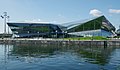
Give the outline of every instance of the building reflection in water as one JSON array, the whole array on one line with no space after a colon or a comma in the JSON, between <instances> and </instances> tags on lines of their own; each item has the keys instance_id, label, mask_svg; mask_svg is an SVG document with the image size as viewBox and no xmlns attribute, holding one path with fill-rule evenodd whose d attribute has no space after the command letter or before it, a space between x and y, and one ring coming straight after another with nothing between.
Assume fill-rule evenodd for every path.
<instances>
[{"instance_id":1,"label":"building reflection in water","mask_svg":"<svg viewBox=\"0 0 120 70\"><path fill-rule=\"evenodd\" d=\"M29 44L18 44L10 45L2 44L4 45L0 45L0 69L5 70L9 70L9 68L14 69L17 64L18 66L18 68L23 69L20 67L22 67L26 70L25 68L28 65L31 64L31 67L35 66L37 64L39 68L39 66L43 66L43 65L47 67L47 66L52 65L58 65L58 66L62 64L63 66L67 66L68 64L68 67L75 66L75 68L79 67L81 67L74 64L83 65L83 69L85 69L87 65L88 67L86 68L89 68L88 64L89 65L96 65L100 67L100 69L106 69L103 67L107 66L108 68L108 70L111 68L109 67L114 67L113 64L118 66L119 68L120 60L120 56L118 56L120 48L118 47L111 47L93 46L88 46L70 45L64 45L56 44L58 45L44 44L37 45ZM59 69L62 67L57 68ZM24 66L25 65L26 65L25 67ZM97 66L93 66L95 67ZM116 57L118 58L115 58Z\"/></svg>"},{"instance_id":2,"label":"building reflection in water","mask_svg":"<svg viewBox=\"0 0 120 70\"><path fill-rule=\"evenodd\" d=\"M64 46L56 45L50 45L44 44L38 45L25 44L21 44L17 45L9 45L14 47L11 47L11 50L9 46L8 46L4 49L9 49L9 53L8 51L5 51L5 56L5 60L7 60L6 58L9 58L11 60L19 60L21 61L30 63L35 62L39 62L40 60L40 58L51 58L53 57L54 59L54 56L59 54L62 55L62 54L64 55L66 53L70 53L75 55L73 56L77 56L78 59L81 58L79 59L84 58L82 59L85 63L86 62L94 64L104 65L108 63L110 58L110 56L112 52L115 48L111 47L105 48L101 46L96 47L94 46L95 47L88 46L90 47L82 46L71 46L73 45L69 46L63 45ZM6 56L7 53L10 56Z\"/></svg>"},{"instance_id":3,"label":"building reflection in water","mask_svg":"<svg viewBox=\"0 0 120 70\"><path fill-rule=\"evenodd\" d=\"M4 44L0 45L0 52L1 50L0 55L0 70L2 66L2 70L5 69L3 70L7 70L7 64L9 61L9 54L10 46L9 48L10 45L9 45ZM12 49L12 44L11 47Z\"/></svg>"}]
</instances>

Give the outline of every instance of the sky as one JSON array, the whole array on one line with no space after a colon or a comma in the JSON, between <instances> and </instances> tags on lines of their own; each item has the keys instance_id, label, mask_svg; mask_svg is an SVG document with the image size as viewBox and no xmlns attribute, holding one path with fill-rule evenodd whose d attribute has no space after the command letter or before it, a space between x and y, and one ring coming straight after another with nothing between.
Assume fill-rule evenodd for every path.
<instances>
[{"instance_id":1,"label":"sky","mask_svg":"<svg viewBox=\"0 0 120 70\"><path fill-rule=\"evenodd\" d=\"M10 16L10 17L9 21L12 22L49 22L59 24L75 21L78 21L90 18L95 17L102 15L104 15L118 30L120 23L120 0L0 0L0 15L3 15L3 12L7 12L8 16ZM4 21L1 17L0 19L0 33L3 33L4 27Z\"/></svg>"}]
</instances>

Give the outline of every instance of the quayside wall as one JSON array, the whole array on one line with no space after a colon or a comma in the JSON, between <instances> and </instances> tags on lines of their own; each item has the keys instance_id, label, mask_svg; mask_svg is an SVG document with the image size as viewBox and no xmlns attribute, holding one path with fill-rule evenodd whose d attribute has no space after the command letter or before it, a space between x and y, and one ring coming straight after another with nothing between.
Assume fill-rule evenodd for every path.
<instances>
[{"instance_id":1,"label":"quayside wall","mask_svg":"<svg viewBox=\"0 0 120 70\"><path fill-rule=\"evenodd\" d=\"M44 44L53 44L66 45L74 45L87 46L120 46L120 40L83 40L85 41L81 40L69 40L55 39L0 39L0 43L3 44L39 44L37 45Z\"/></svg>"}]
</instances>

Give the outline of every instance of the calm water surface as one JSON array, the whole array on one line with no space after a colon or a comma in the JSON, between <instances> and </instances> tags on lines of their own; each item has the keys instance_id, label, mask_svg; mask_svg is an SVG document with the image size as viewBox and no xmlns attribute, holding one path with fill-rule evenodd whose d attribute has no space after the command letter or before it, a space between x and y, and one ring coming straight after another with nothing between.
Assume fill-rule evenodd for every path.
<instances>
[{"instance_id":1,"label":"calm water surface","mask_svg":"<svg viewBox=\"0 0 120 70\"><path fill-rule=\"evenodd\" d=\"M62 45L64 46L58 45L33 45L27 44L15 45L11 45L1 44L0 47L0 70L120 70L120 47L108 47L106 48L101 46L97 47L91 46L88 47L84 46L72 46Z\"/></svg>"}]
</instances>

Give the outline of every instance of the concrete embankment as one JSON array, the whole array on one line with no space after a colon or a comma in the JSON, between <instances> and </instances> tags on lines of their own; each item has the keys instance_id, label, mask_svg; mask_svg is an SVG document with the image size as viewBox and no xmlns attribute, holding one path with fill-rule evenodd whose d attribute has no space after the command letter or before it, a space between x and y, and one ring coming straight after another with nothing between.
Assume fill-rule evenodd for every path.
<instances>
[{"instance_id":1,"label":"concrete embankment","mask_svg":"<svg viewBox=\"0 0 120 70\"><path fill-rule=\"evenodd\" d=\"M66 45L74 45L87 46L120 46L120 39L118 40L88 40L82 41L84 40L80 41L82 40L70 40L56 39L0 39L0 43L3 44L39 44L37 45L44 44L53 44Z\"/></svg>"}]
</instances>

